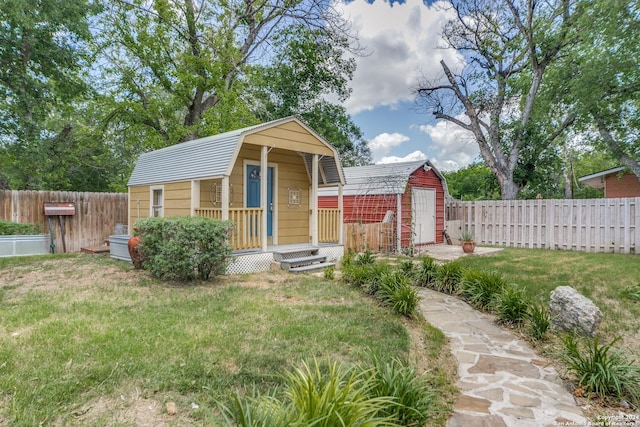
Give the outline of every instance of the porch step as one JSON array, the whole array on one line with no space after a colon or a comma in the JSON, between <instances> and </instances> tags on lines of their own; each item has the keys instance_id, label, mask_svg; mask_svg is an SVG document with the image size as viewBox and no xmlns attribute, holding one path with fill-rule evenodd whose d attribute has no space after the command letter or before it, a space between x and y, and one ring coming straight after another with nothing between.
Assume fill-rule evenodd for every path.
<instances>
[{"instance_id":1,"label":"porch step","mask_svg":"<svg viewBox=\"0 0 640 427\"><path fill-rule=\"evenodd\" d=\"M277 251L273 253L274 261L281 262L296 258L309 257L314 256L318 254L318 248L312 247L302 247L304 248L299 248L284 250Z\"/></svg>"},{"instance_id":2,"label":"porch step","mask_svg":"<svg viewBox=\"0 0 640 427\"><path fill-rule=\"evenodd\" d=\"M310 265L310 264L323 263L326 261L326 256L315 255L313 256L308 256L296 258L292 258L280 261L281 269L290 270L294 268Z\"/></svg>"},{"instance_id":3,"label":"porch step","mask_svg":"<svg viewBox=\"0 0 640 427\"><path fill-rule=\"evenodd\" d=\"M322 263L318 263L306 265L305 266L295 267L288 270L288 271L296 273L306 272L323 269L326 268L335 266L335 263L331 263L323 262Z\"/></svg>"}]
</instances>

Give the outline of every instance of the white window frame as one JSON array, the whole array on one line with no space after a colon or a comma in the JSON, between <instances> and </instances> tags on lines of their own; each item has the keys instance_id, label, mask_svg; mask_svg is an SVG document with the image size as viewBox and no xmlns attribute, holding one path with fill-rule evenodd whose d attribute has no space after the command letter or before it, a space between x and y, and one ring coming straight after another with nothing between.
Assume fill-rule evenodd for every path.
<instances>
[{"instance_id":1,"label":"white window frame","mask_svg":"<svg viewBox=\"0 0 640 427\"><path fill-rule=\"evenodd\" d=\"M154 212L156 208L159 208L158 217L164 217L165 203L165 196L164 185L157 185L155 186L150 186L150 197L149 216L154 218ZM161 205L154 205L154 195L155 191L161 191Z\"/></svg>"}]
</instances>

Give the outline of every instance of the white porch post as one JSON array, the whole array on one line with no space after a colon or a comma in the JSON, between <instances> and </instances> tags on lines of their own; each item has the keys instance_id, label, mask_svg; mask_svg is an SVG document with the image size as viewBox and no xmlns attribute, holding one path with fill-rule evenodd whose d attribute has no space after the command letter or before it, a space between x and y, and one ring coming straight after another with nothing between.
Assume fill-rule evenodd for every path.
<instances>
[{"instance_id":1,"label":"white porch post","mask_svg":"<svg viewBox=\"0 0 640 427\"><path fill-rule=\"evenodd\" d=\"M192 217L195 216L195 210L200 207L200 180L191 180L191 199L190 214Z\"/></svg>"},{"instance_id":2,"label":"white porch post","mask_svg":"<svg viewBox=\"0 0 640 427\"><path fill-rule=\"evenodd\" d=\"M310 199L311 215L310 219L311 243L312 246L318 246L318 174L319 176L318 170L319 156L316 154L314 154L312 160L312 181Z\"/></svg>"},{"instance_id":3,"label":"white porch post","mask_svg":"<svg viewBox=\"0 0 640 427\"><path fill-rule=\"evenodd\" d=\"M343 192L343 186L340 182L338 185L338 205L339 215L338 228L339 226L338 235L338 244L344 244L344 215Z\"/></svg>"},{"instance_id":4,"label":"white porch post","mask_svg":"<svg viewBox=\"0 0 640 427\"><path fill-rule=\"evenodd\" d=\"M397 213L396 217L397 237L397 252L401 254L402 248L402 194L397 194Z\"/></svg>"},{"instance_id":5,"label":"white porch post","mask_svg":"<svg viewBox=\"0 0 640 427\"><path fill-rule=\"evenodd\" d=\"M225 220L229 220L229 205L230 195L229 180L229 176L222 176L221 201L221 219L227 221Z\"/></svg>"},{"instance_id":6,"label":"white porch post","mask_svg":"<svg viewBox=\"0 0 640 427\"><path fill-rule=\"evenodd\" d=\"M267 206L268 176L268 146L262 146L261 149L260 172L260 205L262 209L261 233L262 251L265 252L268 250L267 221L267 210L270 208Z\"/></svg>"}]
</instances>

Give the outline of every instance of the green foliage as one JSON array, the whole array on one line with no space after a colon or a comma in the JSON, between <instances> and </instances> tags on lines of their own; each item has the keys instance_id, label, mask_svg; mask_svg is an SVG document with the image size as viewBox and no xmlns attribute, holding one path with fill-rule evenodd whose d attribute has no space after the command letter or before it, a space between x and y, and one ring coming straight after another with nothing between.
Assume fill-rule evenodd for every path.
<instances>
[{"instance_id":1,"label":"green foliage","mask_svg":"<svg viewBox=\"0 0 640 427\"><path fill-rule=\"evenodd\" d=\"M517 325L521 323L526 319L530 302L523 289L515 285L507 285L500 294L497 295L494 301L493 306L499 322L508 324Z\"/></svg>"},{"instance_id":2,"label":"green foliage","mask_svg":"<svg viewBox=\"0 0 640 427\"><path fill-rule=\"evenodd\" d=\"M363 252L358 254L355 258L354 262L358 265L371 265L375 263L375 257L372 252L368 249L367 250Z\"/></svg>"},{"instance_id":3,"label":"green foliage","mask_svg":"<svg viewBox=\"0 0 640 427\"><path fill-rule=\"evenodd\" d=\"M505 278L499 273L495 271L490 271L470 269L464 273L461 286L462 290L462 295L475 307L484 310L490 307L497 295L501 294L507 286Z\"/></svg>"},{"instance_id":4,"label":"green foliage","mask_svg":"<svg viewBox=\"0 0 640 427\"><path fill-rule=\"evenodd\" d=\"M417 272L418 273L416 264L410 259L401 260L397 267L400 273L401 273L412 280L416 279Z\"/></svg>"},{"instance_id":5,"label":"green foliage","mask_svg":"<svg viewBox=\"0 0 640 427\"><path fill-rule=\"evenodd\" d=\"M231 256L231 248L228 239L232 226L230 222L213 220L200 217L172 217L164 218L142 218L136 222L137 232L141 239L140 248L144 261L144 267L157 277L162 279L186 281L196 279L207 280L211 275L216 276L224 273Z\"/></svg>"},{"instance_id":6,"label":"green foliage","mask_svg":"<svg viewBox=\"0 0 640 427\"><path fill-rule=\"evenodd\" d=\"M360 264L354 261L346 266L343 265L343 272L342 276L343 280L352 285L361 289L366 293L370 295L375 295L378 291L381 278L387 273L391 271L391 267L387 264L383 263Z\"/></svg>"},{"instance_id":7,"label":"green foliage","mask_svg":"<svg viewBox=\"0 0 640 427\"><path fill-rule=\"evenodd\" d=\"M578 385L585 388L588 393L595 393L602 397L611 397L618 400L625 399L637 408L640 403L640 366L632 364L623 356L621 352L613 347L620 337L617 337L608 344L600 345L598 336L587 342L583 348L574 334L569 334L563 339L564 349L563 357L568 370L576 376Z\"/></svg>"},{"instance_id":8,"label":"green foliage","mask_svg":"<svg viewBox=\"0 0 640 427\"><path fill-rule=\"evenodd\" d=\"M472 231L468 229L464 229L463 231L462 229L460 236L460 240L463 242L473 242L474 240L474 236Z\"/></svg>"},{"instance_id":9,"label":"green foliage","mask_svg":"<svg viewBox=\"0 0 640 427\"><path fill-rule=\"evenodd\" d=\"M494 200L500 198L500 188L497 180L495 176L484 162L476 162L454 172L442 172L446 179L449 192L452 197L459 200Z\"/></svg>"},{"instance_id":10,"label":"green foliage","mask_svg":"<svg viewBox=\"0 0 640 427\"><path fill-rule=\"evenodd\" d=\"M254 396L242 398L236 393L230 405L226 405L218 401L218 407L224 418L227 426L240 427L286 427L290 426L292 422L290 413L284 405L273 395L261 395L254 390Z\"/></svg>"},{"instance_id":11,"label":"green foliage","mask_svg":"<svg viewBox=\"0 0 640 427\"><path fill-rule=\"evenodd\" d=\"M418 290L412 284L412 280L401 271L396 270L382 274L379 283L378 290L375 294L376 298L392 308L395 312L410 318L415 316L419 301Z\"/></svg>"},{"instance_id":12,"label":"green foliage","mask_svg":"<svg viewBox=\"0 0 640 427\"><path fill-rule=\"evenodd\" d=\"M323 274L325 279L330 280L334 280L335 276L335 268L332 266L325 268Z\"/></svg>"},{"instance_id":13,"label":"green foliage","mask_svg":"<svg viewBox=\"0 0 640 427\"><path fill-rule=\"evenodd\" d=\"M543 339L550 325L550 315L546 307L540 303L535 303L530 306L527 314L527 318L529 322L529 333L532 338L537 341Z\"/></svg>"},{"instance_id":14,"label":"green foliage","mask_svg":"<svg viewBox=\"0 0 640 427\"><path fill-rule=\"evenodd\" d=\"M640 301L640 282L637 283L626 287L621 291L621 293L622 297L636 302Z\"/></svg>"},{"instance_id":15,"label":"green foliage","mask_svg":"<svg viewBox=\"0 0 640 427\"><path fill-rule=\"evenodd\" d=\"M448 262L440 266L436 271L434 284L433 285L433 289L446 294L455 295L459 293L464 271L462 265L456 261Z\"/></svg>"},{"instance_id":16,"label":"green foliage","mask_svg":"<svg viewBox=\"0 0 640 427\"><path fill-rule=\"evenodd\" d=\"M384 408L394 403L389 397L370 397L370 385L365 375L367 371L359 371L334 362L322 367L316 360L312 366L305 363L302 369L296 369L294 373L288 373L285 389L285 395L291 406L295 421L291 425L328 427L341 426L356 426L363 427L374 426L395 425L390 419L377 415L383 412Z\"/></svg>"},{"instance_id":17,"label":"green foliage","mask_svg":"<svg viewBox=\"0 0 640 427\"><path fill-rule=\"evenodd\" d=\"M431 418L436 396L427 377L416 372L415 368L403 360L394 358L389 362L385 363L379 358L372 355L372 368L369 372L370 378L370 389L369 394L375 397L392 397L395 404L386 406L380 415L391 418L401 426L423 426Z\"/></svg>"},{"instance_id":18,"label":"green foliage","mask_svg":"<svg viewBox=\"0 0 640 427\"><path fill-rule=\"evenodd\" d=\"M0 236L17 235L21 235L40 234L40 226L36 224L30 223L16 223L6 220L0 219Z\"/></svg>"},{"instance_id":19,"label":"green foliage","mask_svg":"<svg viewBox=\"0 0 640 427\"><path fill-rule=\"evenodd\" d=\"M416 277L416 281L418 286L428 287L432 286L435 280L436 276L436 272L438 268L438 264L436 264L433 258L429 257L423 257L417 269Z\"/></svg>"}]
</instances>

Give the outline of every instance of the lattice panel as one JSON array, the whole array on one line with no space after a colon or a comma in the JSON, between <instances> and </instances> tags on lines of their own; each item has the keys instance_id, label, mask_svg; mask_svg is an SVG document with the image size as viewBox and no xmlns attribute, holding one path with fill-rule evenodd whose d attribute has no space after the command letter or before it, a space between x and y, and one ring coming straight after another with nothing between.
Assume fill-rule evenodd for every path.
<instances>
[{"instance_id":1,"label":"lattice panel","mask_svg":"<svg viewBox=\"0 0 640 427\"><path fill-rule=\"evenodd\" d=\"M269 270L273 261L273 253L268 252L266 253L261 253L242 255L235 256L232 262L227 267L226 274L245 274Z\"/></svg>"},{"instance_id":2,"label":"lattice panel","mask_svg":"<svg viewBox=\"0 0 640 427\"><path fill-rule=\"evenodd\" d=\"M319 255L326 256L328 261L338 261L342 259L344 255L344 247L340 245L334 246L323 246L319 247L319 252L318 250Z\"/></svg>"}]
</instances>

